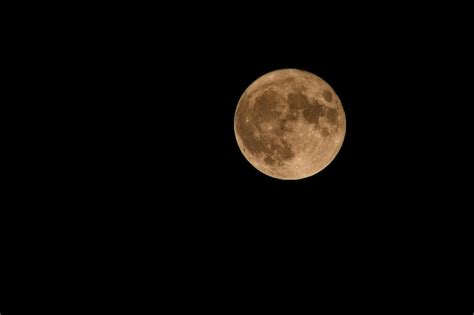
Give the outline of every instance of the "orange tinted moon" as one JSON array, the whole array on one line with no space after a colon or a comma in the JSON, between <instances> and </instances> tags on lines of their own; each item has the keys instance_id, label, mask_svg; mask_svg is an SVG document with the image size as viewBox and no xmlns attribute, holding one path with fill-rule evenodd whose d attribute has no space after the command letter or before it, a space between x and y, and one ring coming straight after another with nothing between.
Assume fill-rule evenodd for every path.
<instances>
[{"instance_id":1,"label":"orange tinted moon","mask_svg":"<svg viewBox=\"0 0 474 315\"><path fill-rule=\"evenodd\" d=\"M332 162L341 148L346 133L346 120L344 111L339 98L333 89L321 78L311 73L295 69L283 69L270 72L262 76L255 81L245 90L238 103L234 118L234 130L238 145L245 158L257 169L267 175L279 179L294 180L309 177L319 172Z\"/></svg>"}]
</instances>

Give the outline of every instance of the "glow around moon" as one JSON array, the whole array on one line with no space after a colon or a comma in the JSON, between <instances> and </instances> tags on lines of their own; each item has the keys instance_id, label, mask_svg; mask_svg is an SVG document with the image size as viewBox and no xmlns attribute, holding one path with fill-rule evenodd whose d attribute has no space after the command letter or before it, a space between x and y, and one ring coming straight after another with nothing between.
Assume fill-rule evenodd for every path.
<instances>
[{"instance_id":1,"label":"glow around moon","mask_svg":"<svg viewBox=\"0 0 474 315\"><path fill-rule=\"evenodd\" d=\"M266 175L281 179L302 179L318 173L331 163L341 148L346 133L346 120L344 111L338 96L332 88L322 79L311 73L295 69L284 69L267 73L256 80L245 90L238 103L234 119L234 129L238 145L244 156L253 166Z\"/></svg>"}]
</instances>

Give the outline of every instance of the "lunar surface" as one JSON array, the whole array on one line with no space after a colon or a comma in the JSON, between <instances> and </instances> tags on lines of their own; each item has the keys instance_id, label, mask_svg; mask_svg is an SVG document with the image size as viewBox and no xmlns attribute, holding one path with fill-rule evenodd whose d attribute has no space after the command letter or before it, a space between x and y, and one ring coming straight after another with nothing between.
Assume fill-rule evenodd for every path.
<instances>
[{"instance_id":1,"label":"lunar surface","mask_svg":"<svg viewBox=\"0 0 474 315\"><path fill-rule=\"evenodd\" d=\"M256 80L245 90L238 103L234 119L234 129L238 145L244 156L253 166L266 175L279 179L294 180L309 177L323 170L335 158L341 147L346 133L346 118L341 102L333 89L324 80L313 74L305 71L294 69L284 69L267 73Z\"/></svg>"}]
</instances>

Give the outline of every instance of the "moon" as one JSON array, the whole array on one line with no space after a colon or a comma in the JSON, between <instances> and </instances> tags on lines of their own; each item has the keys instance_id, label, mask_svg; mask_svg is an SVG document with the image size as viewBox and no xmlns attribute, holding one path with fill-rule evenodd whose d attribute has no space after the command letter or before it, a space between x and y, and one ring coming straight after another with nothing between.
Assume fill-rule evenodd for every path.
<instances>
[{"instance_id":1,"label":"moon","mask_svg":"<svg viewBox=\"0 0 474 315\"><path fill-rule=\"evenodd\" d=\"M234 130L238 146L246 159L259 171L271 177L286 180L296 180L306 178L314 175L322 170L332 162L341 148L346 132L346 118L340 99L328 83L316 75L306 71L295 69L281 69L265 74L253 82L243 93L238 103L234 118Z\"/></svg>"}]
</instances>

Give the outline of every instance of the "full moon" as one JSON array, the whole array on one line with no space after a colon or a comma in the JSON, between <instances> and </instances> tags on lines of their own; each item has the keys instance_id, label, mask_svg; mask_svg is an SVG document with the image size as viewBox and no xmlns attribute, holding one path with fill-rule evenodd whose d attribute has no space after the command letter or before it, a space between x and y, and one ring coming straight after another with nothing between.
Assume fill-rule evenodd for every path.
<instances>
[{"instance_id":1,"label":"full moon","mask_svg":"<svg viewBox=\"0 0 474 315\"><path fill-rule=\"evenodd\" d=\"M344 111L339 98L333 89L321 78L311 73L295 69L283 69L270 72L262 76L255 81L245 90L238 103L234 118L234 130L238 145L245 158L257 169L263 173L274 178L289 180L295 180L309 177L319 172L332 162L341 148L346 133L346 120Z\"/></svg>"}]
</instances>

